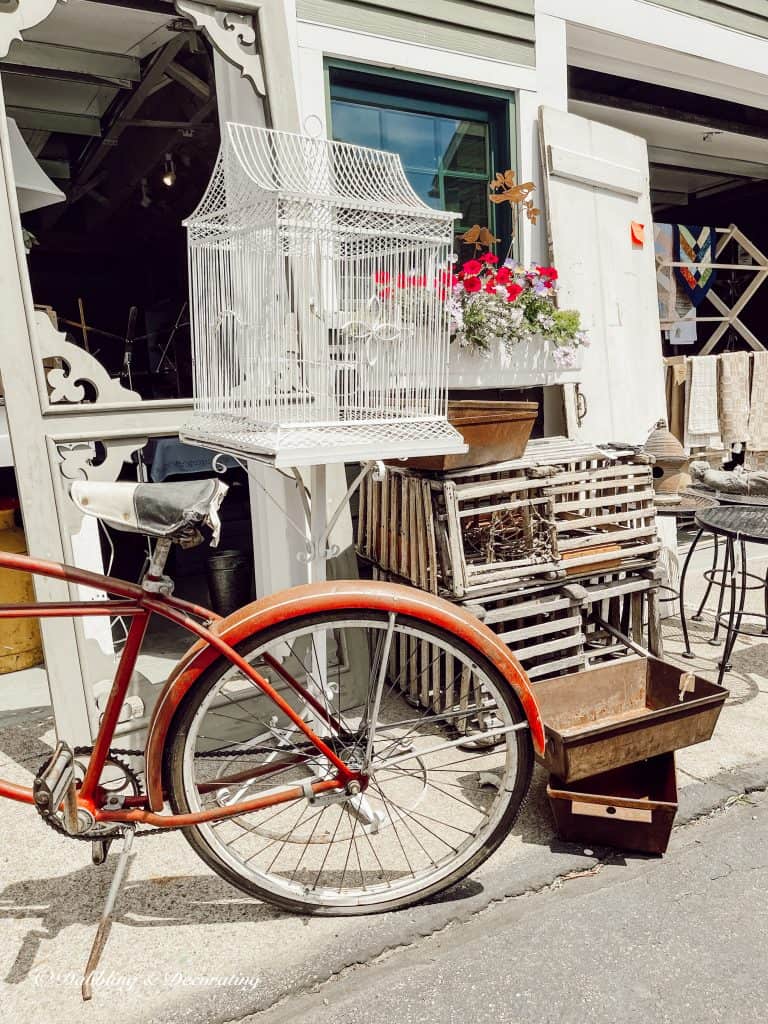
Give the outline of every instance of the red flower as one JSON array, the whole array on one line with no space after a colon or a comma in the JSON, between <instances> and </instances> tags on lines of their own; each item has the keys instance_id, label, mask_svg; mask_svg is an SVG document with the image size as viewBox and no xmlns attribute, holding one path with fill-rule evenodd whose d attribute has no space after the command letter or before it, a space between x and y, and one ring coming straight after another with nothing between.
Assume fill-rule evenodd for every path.
<instances>
[{"instance_id":1,"label":"red flower","mask_svg":"<svg viewBox=\"0 0 768 1024\"><path fill-rule=\"evenodd\" d=\"M496 288L497 280L494 276L489 276L485 284L485 291L489 293L494 293Z\"/></svg>"},{"instance_id":2,"label":"red flower","mask_svg":"<svg viewBox=\"0 0 768 1024\"><path fill-rule=\"evenodd\" d=\"M396 278L397 288L404 289L408 287L408 281L404 273L399 273Z\"/></svg>"},{"instance_id":3,"label":"red flower","mask_svg":"<svg viewBox=\"0 0 768 1024\"><path fill-rule=\"evenodd\" d=\"M468 261L463 264L462 270L464 274L472 276L480 274L483 269L483 266L481 262L473 259Z\"/></svg>"},{"instance_id":4,"label":"red flower","mask_svg":"<svg viewBox=\"0 0 768 1024\"><path fill-rule=\"evenodd\" d=\"M387 271L379 270L374 273L374 283L381 285L388 285L391 279L391 275Z\"/></svg>"},{"instance_id":5,"label":"red flower","mask_svg":"<svg viewBox=\"0 0 768 1024\"><path fill-rule=\"evenodd\" d=\"M486 264L494 265L498 263L498 258L495 254L488 252L481 257L481 261Z\"/></svg>"},{"instance_id":6,"label":"red flower","mask_svg":"<svg viewBox=\"0 0 768 1024\"><path fill-rule=\"evenodd\" d=\"M524 290L520 285L515 282L513 282L507 285L507 300L512 303Z\"/></svg>"},{"instance_id":7,"label":"red flower","mask_svg":"<svg viewBox=\"0 0 768 1024\"><path fill-rule=\"evenodd\" d=\"M440 273L440 280L445 283L451 287L455 286L458 283L459 279L455 274L448 270L442 270Z\"/></svg>"},{"instance_id":8,"label":"red flower","mask_svg":"<svg viewBox=\"0 0 768 1024\"><path fill-rule=\"evenodd\" d=\"M393 291L390 287L384 287L379 290L379 295L380 299L385 300L392 297Z\"/></svg>"},{"instance_id":9,"label":"red flower","mask_svg":"<svg viewBox=\"0 0 768 1024\"><path fill-rule=\"evenodd\" d=\"M475 293L481 291L482 285L480 279L476 276L469 277L463 282L465 290L469 293Z\"/></svg>"},{"instance_id":10,"label":"red flower","mask_svg":"<svg viewBox=\"0 0 768 1024\"><path fill-rule=\"evenodd\" d=\"M507 267L501 267L497 272L496 276L496 280L498 284L505 285L508 283L511 277L511 270Z\"/></svg>"},{"instance_id":11,"label":"red flower","mask_svg":"<svg viewBox=\"0 0 768 1024\"><path fill-rule=\"evenodd\" d=\"M549 279L553 281L558 279L558 271L553 267L536 267L537 271L541 276Z\"/></svg>"},{"instance_id":12,"label":"red flower","mask_svg":"<svg viewBox=\"0 0 768 1024\"><path fill-rule=\"evenodd\" d=\"M411 285L415 287L426 287L427 283L426 275L421 275L417 276L411 276L410 281Z\"/></svg>"}]
</instances>

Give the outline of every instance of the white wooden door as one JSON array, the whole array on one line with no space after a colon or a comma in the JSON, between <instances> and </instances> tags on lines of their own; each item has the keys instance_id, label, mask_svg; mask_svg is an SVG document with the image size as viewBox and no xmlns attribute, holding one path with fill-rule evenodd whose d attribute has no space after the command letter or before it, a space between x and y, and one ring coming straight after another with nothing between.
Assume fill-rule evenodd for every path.
<instances>
[{"instance_id":1,"label":"white wooden door","mask_svg":"<svg viewBox=\"0 0 768 1024\"><path fill-rule=\"evenodd\" d=\"M590 347L585 353L580 385L588 411L577 431L579 437L595 441L643 442L657 419L666 414L649 189L649 172L645 139L560 110L542 107L540 111L540 134L551 261L560 273L560 307L579 309L590 336ZM645 244L632 241L632 222L644 226Z\"/></svg>"}]
</instances>

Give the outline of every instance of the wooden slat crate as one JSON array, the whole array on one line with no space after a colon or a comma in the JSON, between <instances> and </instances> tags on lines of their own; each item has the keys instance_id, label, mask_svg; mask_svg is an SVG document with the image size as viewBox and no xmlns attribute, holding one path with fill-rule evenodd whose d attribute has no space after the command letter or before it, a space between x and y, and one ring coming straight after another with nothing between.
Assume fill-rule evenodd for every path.
<instances>
[{"instance_id":1,"label":"wooden slat crate","mask_svg":"<svg viewBox=\"0 0 768 1024\"><path fill-rule=\"evenodd\" d=\"M650 465L559 437L530 443L524 459L470 469L431 474L389 466L380 479L369 478L362 489L357 552L369 561L430 592L453 598L475 597L525 582L536 586L548 579L586 576L598 572L653 567L659 551Z\"/></svg>"},{"instance_id":2,"label":"wooden slat crate","mask_svg":"<svg viewBox=\"0 0 768 1024\"><path fill-rule=\"evenodd\" d=\"M533 682L628 657L631 651L588 621L593 611L642 644L646 608L655 595L655 581L635 574L612 573L593 576L576 587L569 584L550 585L531 591L503 592L457 603L482 619L512 650ZM392 654L391 676L415 705L431 708L435 713L451 712L456 717L451 721L459 733L478 729L477 721L460 713L476 700L476 681L468 671L461 673L448 656L441 656L427 665L426 654L414 638L401 638L399 649ZM392 574L375 568L374 578L398 581Z\"/></svg>"},{"instance_id":3,"label":"wooden slat crate","mask_svg":"<svg viewBox=\"0 0 768 1024\"><path fill-rule=\"evenodd\" d=\"M641 567L655 564L660 548L656 526L651 466L646 464L613 462L603 459L592 459L587 466L582 463L564 466L547 482L553 497L557 536L557 548L568 576L588 574L598 569Z\"/></svg>"},{"instance_id":4,"label":"wooden slat crate","mask_svg":"<svg viewBox=\"0 0 768 1024\"><path fill-rule=\"evenodd\" d=\"M560 587L542 591L509 593L484 596L460 603L486 623L507 645L518 658L531 679L546 678L567 670L576 671L584 667L584 642L583 615L578 603Z\"/></svg>"},{"instance_id":5,"label":"wooden slat crate","mask_svg":"<svg viewBox=\"0 0 768 1024\"><path fill-rule=\"evenodd\" d=\"M357 550L363 557L423 589L444 596L456 597L491 591L509 582L538 575L558 575L552 498L546 492L545 479L529 476L523 469L506 473L504 477L465 483L389 467L380 479L368 478L362 488Z\"/></svg>"}]
</instances>

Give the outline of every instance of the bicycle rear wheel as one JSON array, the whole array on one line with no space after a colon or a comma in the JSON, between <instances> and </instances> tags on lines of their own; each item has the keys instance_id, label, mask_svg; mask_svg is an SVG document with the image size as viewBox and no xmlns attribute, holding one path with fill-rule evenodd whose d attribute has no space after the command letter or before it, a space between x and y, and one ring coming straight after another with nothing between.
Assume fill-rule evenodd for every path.
<instances>
[{"instance_id":1,"label":"bicycle rear wheel","mask_svg":"<svg viewBox=\"0 0 768 1024\"><path fill-rule=\"evenodd\" d=\"M237 803L288 787L304 786L306 796L269 808L185 829L190 844L211 868L245 892L289 910L307 914L365 914L408 906L460 880L485 860L507 836L527 795L534 758L524 715L512 687L487 660L457 638L407 616L356 610L302 617L244 641L238 649L349 767L365 771L368 784L357 796L334 791L312 800L306 783L334 777L330 764L287 717L225 658L218 659L190 690L173 722L166 757L166 779L174 812L187 813ZM305 697L286 680L296 680Z\"/></svg>"}]
</instances>

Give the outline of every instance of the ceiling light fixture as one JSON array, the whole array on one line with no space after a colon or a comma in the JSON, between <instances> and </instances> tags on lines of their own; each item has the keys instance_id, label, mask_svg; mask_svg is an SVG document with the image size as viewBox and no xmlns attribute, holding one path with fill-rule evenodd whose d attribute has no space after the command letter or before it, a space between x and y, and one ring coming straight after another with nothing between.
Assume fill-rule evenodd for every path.
<instances>
[{"instance_id":1,"label":"ceiling light fixture","mask_svg":"<svg viewBox=\"0 0 768 1024\"><path fill-rule=\"evenodd\" d=\"M166 153L165 158L165 163L164 172L162 177L162 181L165 186L170 188L174 186L176 182L176 173L174 161L172 156L170 153Z\"/></svg>"}]
</instances>

